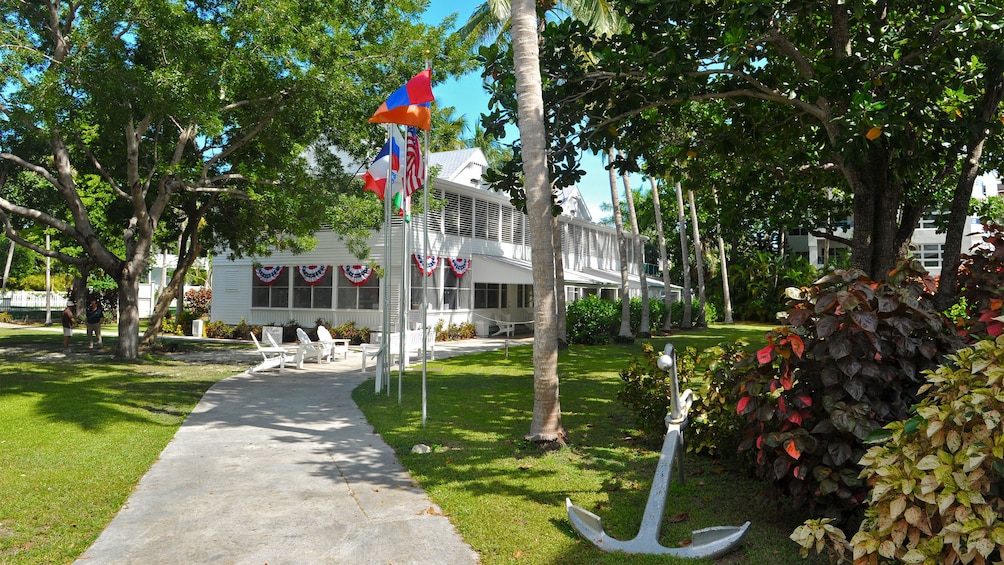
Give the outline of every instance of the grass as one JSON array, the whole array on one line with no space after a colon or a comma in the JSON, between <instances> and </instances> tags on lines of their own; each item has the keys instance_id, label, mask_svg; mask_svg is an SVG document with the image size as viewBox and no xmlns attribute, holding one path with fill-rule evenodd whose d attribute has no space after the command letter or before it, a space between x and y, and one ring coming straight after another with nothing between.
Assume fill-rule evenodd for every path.
<instances>
[{"instance_id":1,"label":"grass","mask_svg":"<svg viewBox=\"0 0 1004 565\"><path fill-rule=\"evenodd\" d=\"M620 371L642 346L573 347L562 354L560 363L563 424L570 434L570 448L544 453L521 439L529 427L532 393L531 347L460 357L429 364L428 425L421 427L420 380L414 371L405 380L404 402L372 393L372 380L353 394L371 422L488 565L506 563L562 565L567 564L702 563L662 557L604 554L580 538L567 522L564 497L602 517L607 533L624 540L636 535L659 453L638 442L628 414L616 399ZM60 354L62 337L58 329L0 329L0 564L70 563L96 539L204 393L215 382L247 367L200 364L198 372L164 354L143 352L139 363L120 363L82 348L83 336L73 336L76 353L65 359ZM741 550L718 563L768 564L824 563L801 560L787 536L803 518L787 506L763 500L756 481L744 480L711 459L686 457L686 485L673 478L661 543L672 547L688 540L693 529L752 521L752 529ZM741 337L757 341L769 326L739 325L678 334L671 339L678 348L707 346ZM234 347L171 341L182 350ZM411 455L410 448L422 442L435 448L429 455ZM116 338L105 334L106 354ZM667 340L653 339L657 349Z\"/></svg>"},{"instance_id":2,"label":"grass","mask_svg":"<svg viewBox=\"0 0 1004 565\"><path fill-rule=\"evenodd\" d=\"M618 374L641 349L641 340L632 345L569 348L559 358L562 422L569 434L569 448L545 453L522 439L529 429L533 399L532 350L529 346L510 349L508 357L500 351L449 359L430 364L427 382L427 425L421 426L421 375L409 371L404 383L403 405L397 403L396 384L390 397L374 395L371 381L358 387L353 395L372 425L480 555L484 565L511 563L549 565L703 563L664 556L605 554L580 537L568 523L564 498L601 516L606 532L617 539L631 539L637 534L658 457L658 449L647 448L638 439L626 409L615 399L620 385ZM671 548L688 542L692 530L712 526L753 523L742 548L718 562L771 565L825 563L824 559L804 561L787 535L805 518L786 503L765 500L760 494L761 483L740 477L714 460L687 455L685 485L673 478L660 543ZM678 350L690 346L701 348L742 337L757 343L769 325L714 327L671 337ZM411 454L411 447L421 442L434 448L430 455ZM668 339L649 340L660 350Z\"/></svg>"},{"instance_id":3,"label":"grass","mask_svg":"<svg viewBox=\"0 0 1004 565\"><path fill-rule=\"evenodd\" d=\"M207 389L217 381L236 372L234 366L203 365L195 372L187 365L148 354L138 363L121 363L83 349L83 337L73 336L76 353L66 358L55 354L63 347L60 330L0 329L0 552L0 564L68 563L85 550L113 517ZM115 340L105 337L106 349Z\"/></svg>"}]
</instances>

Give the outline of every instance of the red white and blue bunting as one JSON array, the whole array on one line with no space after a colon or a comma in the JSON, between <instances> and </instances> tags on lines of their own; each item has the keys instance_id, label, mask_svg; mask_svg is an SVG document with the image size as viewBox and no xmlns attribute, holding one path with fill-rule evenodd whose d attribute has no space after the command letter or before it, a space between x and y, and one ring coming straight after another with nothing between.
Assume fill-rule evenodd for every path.
<instances>
[{"instance_id":1,"label":"red white and blue bunting","mask_svg":"<svg viewBox=\"0 0 1004 565\"><path fill-rule=\"evenodd\" d=\"M421 272L426 276L432 275L438 267L440 263L440 258L437 256L428 256L424 258L418 254L413 254L414 261Z\"/></svg>"},{"instance_id":2,"label":"red white and blue bunting","mask_svg":"<svg viewBox=\"0 0 1004 565\"><path fill-rule=\"evenodd\" d=\"M471 258L447 258L450 268L457 277L462 277L469 270L471 262Z\"/></svg>"},{"instance_id":3,"label":"red white and blue bunting","mask_svg":"<svg viewBox=\"0 0 1004 565\"><path fill-rule=\"evenodd\" d=\"M260 268L256 268L254 271L257 278L260 282L270 287L280 276L284 270L284 266L265 266Z\"/></svg>"},{"instance_id":4,"label":"red white and blue bunting","mask_svg":"<svg viewBox=\"0 0 1004 565\"><path fill-rule=\"evenodd\" d=\"M302 279L309 285L313 286L321 282L327 274L329 268L326 264L322 266L299 266L298 271Z\"/></svg>"},{"instance_id":5,"label":"red white and blue bunting","mask_svg":"<svg viewBox=\"0 0 1004 565\"><path fill-rule=\"evenodd\" d=\"M342 265L340 268L345 278L351 283L356 286L361 286L367 282L373 274L374 270L370 267L365 265Z\"/></svg>"}]
</instances>

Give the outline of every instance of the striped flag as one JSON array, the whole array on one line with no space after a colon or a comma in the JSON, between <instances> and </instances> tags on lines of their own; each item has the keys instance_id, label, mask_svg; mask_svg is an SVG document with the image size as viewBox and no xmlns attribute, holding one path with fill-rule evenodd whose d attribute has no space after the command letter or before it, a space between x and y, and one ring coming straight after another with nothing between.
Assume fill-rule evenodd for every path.
<instances>
[{"instance_id":1,"label":"striped flag","mask_svg":"<svg viewBox=\"0 0 1004 565\"><path fill-rule=\"evenodd\" d=\"M419 128L412 126L407 127L406 148L406 165L404 179L406 196L410 197L415 192L423 186L425 175L425 165L423 159L419 138Z\"/></svg>"}]
</instances>

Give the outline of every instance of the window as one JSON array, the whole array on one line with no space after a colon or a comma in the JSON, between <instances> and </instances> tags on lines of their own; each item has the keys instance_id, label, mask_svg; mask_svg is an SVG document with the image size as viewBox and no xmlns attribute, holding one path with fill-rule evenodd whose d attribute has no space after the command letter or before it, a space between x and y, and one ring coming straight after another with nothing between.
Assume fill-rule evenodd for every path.
<instances>
[{"instance_id":1,"label":"window","mask_svg":"<svg viewBox=\"0 0 1004 565\"><path fill-rule=\"evenodd\" d=\"M284 266L281 271L271 284L267 284L260 279L252 268L252 307L273 308L289 308L289 275L290 269Z\"/></svg>"},{"instance_id":2,"label":"window","mask_svg":"<svg viewBox=\"0 0 1004 565\"><path fill-rule=\"evenodd\" d=\"M531 285L521 284L517 286L517 301L516 308L533 308L533 286Z\"/></svg>"},{"instance_id":3,"label":"window","mask_svg":"<svg viewBox=\"0 0 1004 565\"><path fill-rule=\"evenodd\" d=\"M463 277L457 277L448 266L444 266L443 270L444 274L443 297L443 309L468 309L470 305L470 287L465 282Z\"/></svg>"},{"instance_id":4,"label":"window","mask_svg":"<svg viewBox=\"0 0 1004 565\"><path fill-rule=\"evenodd\" d=\"M497 308L507 308L508 304L508 284L500 283L474 283L474 306L476 309Z\"/></svg>"},{"instance_id":5,"label":"window","mask_svg":"<svg viewBox=\"0 0 1004 565\"><path fill-rule=\"evenodd\" d=\"M333 275L338 267L327 267L321 279L313 279L313 284L308 283L301 268L297 267L295 276L293 278L293 308L302 308L330 309L332 305L332 287ZM312 273L317 273L321 269L317 267L304 267L308 273L307 277Z\"/></svg>"},{"instance_id":6,"label":"window","mask_svg":"<svg viewBox=\"0 0 1004 565\"><path fill-rule=\"evenodd\" d=\"M924 244L920 246L919 255L919 259L922 265L928 269L940 269L942 265L942 260L944 249L944 244Z\"/></svg>"},{"instance_id":7,"label":"window","mask_svg":"<svg viewBox=\"0 0 1004 565\"><path fill-rule=\"evenodd\" d=\"M422 290L423 282L426 278L421 269L412 261L410 278L411 282L410 307L415 310L419 310L422 305ZM438 309L439 295L438 288L436 282L437 278L435 272L428 277L426 299L424 302L430 304L430 309ZM441 264L440 269L443 268Z\"/></svg>"},{"instance_id":8,"label":"window","mask_svg":"<svg viewBox=\"0 0 1004 565\"><path fill-rule=\"evenodd\" d=\"M380 279L375 274L371 276L360 286L355 285L345 278L342 274L338 272L337 281L337 309L380 309Z\"/></svg>"},{"instance_id":9,"label":"window","mask_svg":"<svg viewBox=\"0 0 1004 565\"><path fill-rule=\"evenodd\" d=\"M465 237L473 237L472 223L473 207L473 199L469 197L447 192L446 195L446 203L444 213L444 232L448 235L455 235Z\"/></svg>"}]
</instances>

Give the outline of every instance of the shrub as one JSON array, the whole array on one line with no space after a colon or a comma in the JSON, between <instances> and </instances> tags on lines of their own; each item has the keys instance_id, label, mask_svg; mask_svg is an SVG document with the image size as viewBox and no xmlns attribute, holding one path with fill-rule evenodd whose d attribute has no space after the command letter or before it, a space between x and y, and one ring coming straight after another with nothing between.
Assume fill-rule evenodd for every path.
<instances>
[{"instance_id":1,"label":"shrub","mask_svg":"<svg viewBox=\"0 0 1004 565\"><path fill-rule=\"evenodd\" d=\"M190 310L185 310L176 317L176 325L174 333L178 335L191 335L192 325L192 321L200 318L201 316Z\"/></svg>"},{"instance_id":2,"label":"shrub","mask_svg":"<svg viewBox=\"0 0 1004 565\"><path fill-rule=\"evenodd\" d=\"M591 295L568 304L566 314L566 326L570 343L589 345L600 345L608 343L612 335L616 334L620 323L620 311L618 302L602 299L596 295Z\"/></svg>"},{"instance_id":3,"label":"shrub","mask_svg":"<svg viewBox=\"0 0 1004 565\"><path fill-rule=\"evenodd\" d=\"M193 313L195 318L199 318L210 313L211 307L212 291L208 288L201 288L199 289L191 289L186 292L184 298L184 306L185 310Z\"/></svg>"},{"instance_id":4,"label":"shrub","mask_svg":"<svg viewBox=\"0 0 1004 565\"><path fill-rule=\"evenodd\" d=\"M839 517L848 525L860 519L861 504L870 492L858 475L857 462L865 452L865 439L875 430L893 421L905 419L918 397L922 370L935 367L945 355L956 351L958 344L945 318L934 309L928 289L934 288L929 276L915 264L901 266L883 283L873 282L857 271L836 271L807 288L789 290L788 325L769 332L767 346L758 351L756 358L736 368L745 375L739 385L737 410L748 422L742 447L756 453L757 472L780 492L793 496L796 504L808 504L826 516Z\"/></svg>"},{"instance_id":5,"label":"shrub","mask_svg":"<svg viewBox=\"0 0 1004 565\"><path fill-rule=\"evenodd\" d=\"M453 341L467 339L471 339L476 337L476 326L472 323L450 324L448 327L443 320L439 320L435 327L436 341Z\"/></svg>"},{"instance_id":6,"label":"shrub","mask_svg":"<svg viewBox=\"0 0 1004 565\"><path fill-rule=\"evenodd\" d=\"M672 312L672 326L679 327L683 318L685 302L681 301L674 301L671 306ZM718 320L718 316L717 307L711 301L705 301L705 321L709 324ZM692 324L697 325L699 319L698 315L699 311L699 299L692 299Z\"/></svg>"},{"instance_id":7,"label":"shrub","mask_svg":"<svg viewBox=\"0 0 1004 565\"><path fill-rule=\"evenodd\" d=\"M733 463L739 463L737 452L745 421L735 412L736 402L733 393L739 375L733 371L735 364L745 356L743 349L745 342L740 341L730 344L722 344L706 349L699 354L693 347L677 352L677 375L681 391L690 388L694 393L694 399L690 409L686 443L688 451L727 458ZM655 352L649 343L642 345L642 357L631 362L628 369L620 373L622 383L617 397L631 412L636 425L650 444L661 443L666 432L665 417L670 408L671 373L658 368L656 361L662 352ZM751 464L747 461L740 465L748 468Z\"/></svg>"},{"instance_id":8,"label":"shrub","mask_svg":"<svg viewBox=\"0 0 1004 565\"><path fill-rule=\"evenodd\" d=\"M368 343L370 339L370 329L365 327L357 329L355 321L349 321L334 327L330 327L329 330L333 338L348 339L352 345L358 345L362 343Z\"/></svg>"},{"instance_id":9,"label":"shrub","mask_svg":"<svg viewBox=\"0 0 1004 565\"><path fill-rule=\"evenodd\" d=\"M647 332L652 333L662 330L662 321L665 316L666 308L665 304L662 300L656 299L649 299L649 320L650 326ZM639 297L633 297L630 301L631 323L631 331L637 336L641 330L641 319L642 299ZM615 305L617 314L614 335L619 327L619 317L621 304L618 300Z\"/></svg>"},{"instance_id":10,"label":"shrub","mask_svg":"<svg viewBox=\"0 0 1004 565\"><path fill-rule=\"evenodd\" d=\"M860 476L873 486L863 523L848 544L843 533L815 522L808 522L794 532L791 538L803 546L803 555L826 544L834 557L845 562L851 552L854 562L871 563L890 561L950 565L958 563L1000 563L1004 542L1004 427L1001 422L1004 411L1004 335L992 340L982 340L950 357L950 362L929 373L924 388L930 390L909 419L888 424L872 438L882 444L870 448L860 461L864 468Z\"/></svg>"},{"instance_id":11,"label":"shrub","mask_svg":"<svg viewBox=\"0 0 1004 565\"><path fill-rule=\"evenodd\" d=\"M7 323L12 323L13 319L9 312L0 312L0 322Z\"/></svg>"},{"instance_id":12,"label":"shrub","mask_svg":"<svg viewBox=\"0 0 1004 565\"><path fill-rule=\"evenodd\" d=\"M296 332L297 329L301 328L300 324L294 320L290 320L282 326L283 330L282 335L282 342L287 343L291 342L295 343L300 342Z\"/></svg>"},{"instance_id":13,"label":"shrub","mask_svg":"<svg viewBox=\"0 0 1004 565\"><path fill-rule=\"evenodd\" d=\"M240 322L234 327L231 333L231 337L234 339L239 339L250 340L252 329L252 327L242 318Z\"/></svg>"},{"instance_id":14,"label":"shrub","mask_svg":"<svg viewBox=\"0 0 1004 565\"><path fill-rule=\"evenodd\" d=\"M233 336L233 332L227 324L221 320L215 320L207 323L204 328L206 337L220 339L229 339Z\"/></svg>"},{"instance_id":15,"label":"shrub","mask_svg":"<svg viewBox=\"0 0 1004 565\"><path fill-rule=\"evenodd\" d=\"M1000 319L1004 302L1004 288L1002 278L1004 271L1004 227L995 224L986 226L987 233L984 237L984 243L973 249L971 253L962 255L957 285L960 297L960 304L964 305L966 315L958 317L956 324L960 335L969 342L988 336L995 337L1004 333L1004 324Z\"/></svg>"}]
</instances>

